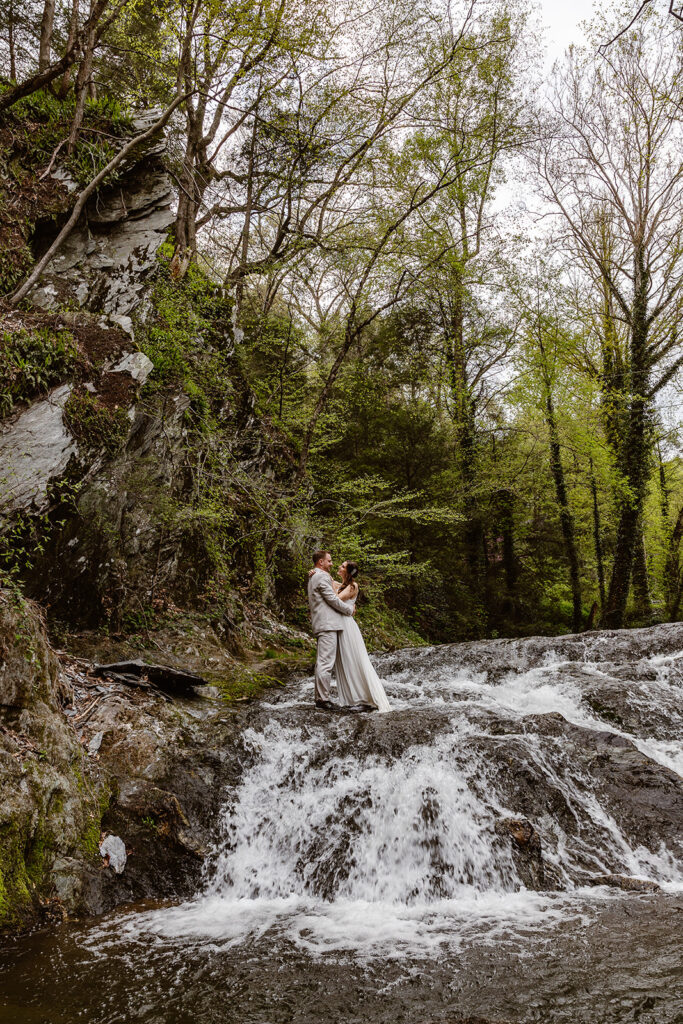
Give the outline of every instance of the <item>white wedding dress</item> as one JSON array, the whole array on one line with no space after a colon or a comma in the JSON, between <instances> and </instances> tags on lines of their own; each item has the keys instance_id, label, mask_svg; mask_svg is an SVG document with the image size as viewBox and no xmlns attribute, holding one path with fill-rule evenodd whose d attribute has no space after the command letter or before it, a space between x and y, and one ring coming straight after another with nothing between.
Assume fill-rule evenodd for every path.
<instances>
[{"instance_id":1,"label":"white wedding dress","mask_svg":"<svg viewBox=\"0 0 683 1024\"><path fill-rule=\"evenodd\" d=\"M390 712L391 707L381 682L369 658L361 632L353 616L344 616L343 628L335 663L339 706L349 706L361 703L373 705L381 712ZM348 602L353 608L356 599L354 598Z\"/></svg>"}]
</instances>

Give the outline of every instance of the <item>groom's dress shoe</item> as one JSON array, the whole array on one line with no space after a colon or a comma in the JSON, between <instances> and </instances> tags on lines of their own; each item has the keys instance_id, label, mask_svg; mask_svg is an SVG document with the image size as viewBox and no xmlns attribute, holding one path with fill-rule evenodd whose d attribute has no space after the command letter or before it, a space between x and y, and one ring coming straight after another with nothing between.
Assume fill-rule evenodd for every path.
<instances>
[{"instance_id":1,"label":"groom's dress shoe","mask_svg":"<svg viewBox=\"0 0 683 1024\"><path fill-rule=\"evenodd\" d=\"M327 700L315 699L315 706L316 708L329 711L337 709L337 705L331 700Z\"/></svg>"}]
</instances>

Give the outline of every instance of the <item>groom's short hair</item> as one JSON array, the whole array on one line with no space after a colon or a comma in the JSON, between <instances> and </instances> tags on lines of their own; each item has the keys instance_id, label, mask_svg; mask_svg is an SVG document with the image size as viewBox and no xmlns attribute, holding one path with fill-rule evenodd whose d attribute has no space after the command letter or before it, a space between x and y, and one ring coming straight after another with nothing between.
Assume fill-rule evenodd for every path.
<instances>
[{"instance_id":1,"label":"groom's short hair","mask_svg":"<svg viewBox=\"0 0 683 1024\"><path fill-rule=\"evenodd\" d=\"M314 551L312 557L313 561L313 565L316 566L319 561L328 553L328 549L323 549Z\"/></svg>"}]
</instances>

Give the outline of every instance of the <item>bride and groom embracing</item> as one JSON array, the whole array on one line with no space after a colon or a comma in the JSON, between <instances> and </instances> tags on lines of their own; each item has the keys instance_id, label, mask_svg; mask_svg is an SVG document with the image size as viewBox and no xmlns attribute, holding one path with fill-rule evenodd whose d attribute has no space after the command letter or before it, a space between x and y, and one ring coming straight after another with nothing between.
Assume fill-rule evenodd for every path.
<instances>
[{"instance_id":1,"label":"bride and groom embracing","mask_svg":"<svg viewBox=\"0 0 683 1024\"><path fill-rule=\"evenodd\" d=\"M345 561L339 566L340 582L334 581L330 574L332 559L330 551L318 550L313 553L313 569L309 571L308 596L313 632L317 639L317 655L315 669L315 705L326 710L340 709L388 712L391 708L383 687L370 661L361 632L354 618L359 589L356 580L358 568L352 561ZM333 669L336 671L338 703L331 701L330 696Z\"/></svg>"}]
</instances>

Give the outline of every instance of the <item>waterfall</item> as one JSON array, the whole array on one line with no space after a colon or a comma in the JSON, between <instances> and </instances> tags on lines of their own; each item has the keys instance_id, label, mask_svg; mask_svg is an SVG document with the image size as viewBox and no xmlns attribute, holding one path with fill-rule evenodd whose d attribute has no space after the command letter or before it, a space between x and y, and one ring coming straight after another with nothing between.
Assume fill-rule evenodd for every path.
<instances>
[{"instance_id":1,"label":"waterfall","mask_svg":"<svg viewBox=\"0 0 683 1024\"><path fill-rule=\"evenodd\" d=\"M624 898L620 892L587 886L598 877L617 873L654 881L666 889L683 890L683 849L674 814L683 764L680 651L627 659L628 672L589 637L583 642L547 641L539 654L524 641L417 650L377 659L394 712L386 715L332 716L312 710L310 679L254 710L240 738L241 782L227 795L202 891L188 904L137 916L128 926L168 939L200 937L231 945L265 935L289 941L312 953L352 949L397 956L401 950L463 943L469 934L495 936L590 914L595 902ZM539 849L522 849L500 825L510 819L528 819L540 841ZM654 791L660 804L647 808Z\"/></svg>"}]
</instances>

